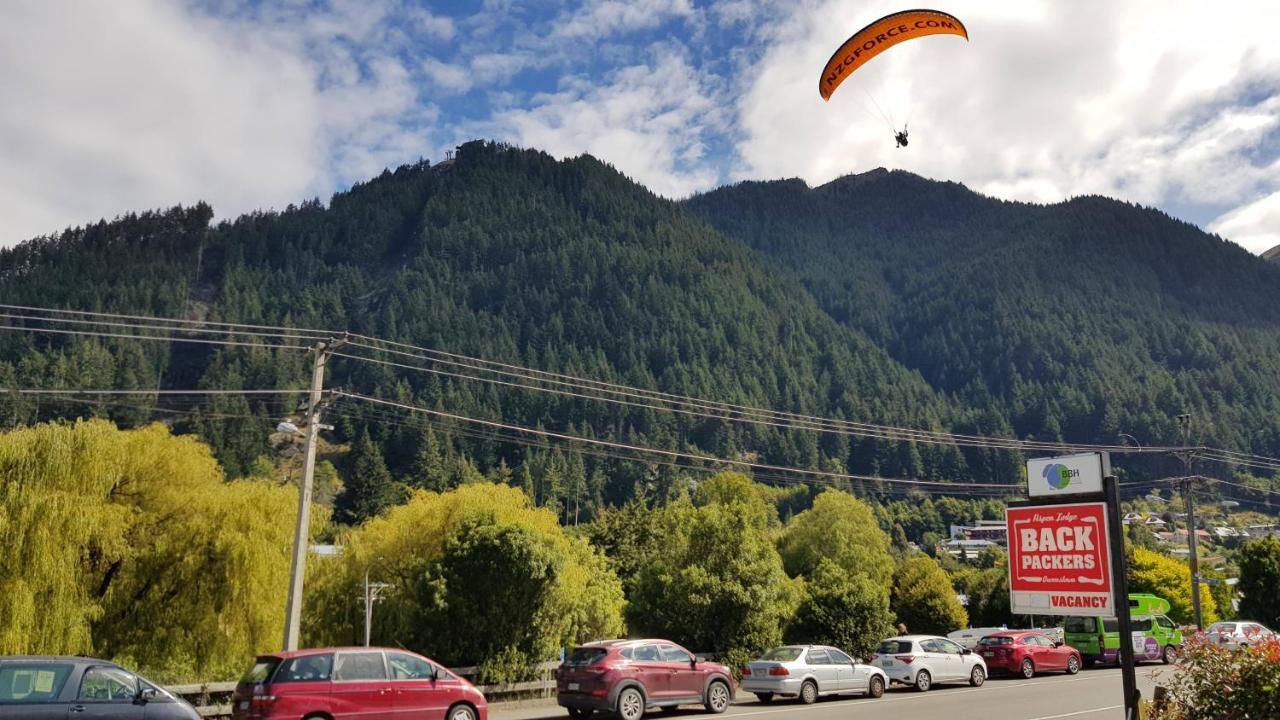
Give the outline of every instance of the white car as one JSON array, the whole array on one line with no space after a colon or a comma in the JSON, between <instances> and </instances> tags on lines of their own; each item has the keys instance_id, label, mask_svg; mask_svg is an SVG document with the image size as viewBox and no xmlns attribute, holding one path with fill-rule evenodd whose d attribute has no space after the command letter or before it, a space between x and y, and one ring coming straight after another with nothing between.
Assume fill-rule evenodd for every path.
<instances>
[{"instance_id":1,"label":"white car","mask_svg":"<svg viewBox=\"0 0 1280 720\"><path fill-rule=\"evenodd\" d=\"M1009 628L1003 626L999 627L971 628L954 631L948 634L947 638L952 640L969 649L974 649L982 638L995 633L1007 631Z\"/></svg>"},{"instance_id":2,"label":"white car","mask_svg":"<svg viewBox=\"0 0 1280 720\"><path fill-rule=\"evenodd\" d=\"M987 678L987 667L981 656L951 640L943 637L923 635L910 635L890 638L882 641L871 661L872 665L883 670L891 681L915 687L918 691L928 691L934 683L951 682L966 682L975 687L981 686Z\"/></svg>"},{"instance_id":3,"label":"white car","mask_svg":"<svg viewBox=\"0 0 1280 720\"><path fill-rule=\"evenodd\" d=\"M1259 623L1248 621L1236 621L1234 622L1219 622L1212 625L1206 630L1206 639L1210 642L1230 650L1246 647L1250 644L1275 635L1272 631Z\"/></svg>"},{"instance_id":4,"label":"white car","mask_svg":"<svg viewBox=\"0 0 1280 720\"><path fill-rule=\"evenodd\" d=\"M812 645L795 645L775 648L741 668L742 676L740 687L743 691L754 693L761 702L770 702L776 697L797 697L806 704L814 703L820 695L848 693L862 693L874 698L881 698L889 681L885 672L879 668L859 662L836 648Z\"/></svg>"}]
</instances>

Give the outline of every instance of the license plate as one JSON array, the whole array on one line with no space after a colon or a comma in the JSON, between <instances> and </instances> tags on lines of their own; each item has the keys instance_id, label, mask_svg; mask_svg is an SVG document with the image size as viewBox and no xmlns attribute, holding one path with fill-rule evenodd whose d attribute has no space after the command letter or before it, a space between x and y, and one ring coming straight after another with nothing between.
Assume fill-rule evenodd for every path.
<instances>
[{"instance_id":1,"label":"license plate","mask_svg":"<svg viewBox=\"0 0 1280 720\"><path fill-rule=\"evenodd\" d=\"M886 667L894 667L896 663L892 660L887 660L883 662Z\"/></svg>"},{"instance_id":2,"label":"license plate","mask_svg":"<svg viewBox=\"0 0 1280 720\"><path fill-rule=\"evenodd\" d=\"M580 687L579 683L568 683L567 688L570 691L577 691Z\"/></svg>"},{"instance_id":3,"label":"license plate","mask_svg":"<svg viewBox=\"0 0 1280 720\"><path fill-rule=\"evenodd\" d=\"M995 653L991 652L984 652L985 653L982 653L983 657L988 658L993 658Z\"/></svg>"}]
</instances>

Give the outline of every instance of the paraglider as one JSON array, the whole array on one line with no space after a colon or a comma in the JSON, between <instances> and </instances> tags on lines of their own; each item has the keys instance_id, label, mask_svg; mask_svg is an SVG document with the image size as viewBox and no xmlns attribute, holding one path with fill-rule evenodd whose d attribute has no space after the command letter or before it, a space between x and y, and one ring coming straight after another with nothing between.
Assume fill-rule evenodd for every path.
<instances>
[{"instance_id":1,"label":"paraglider","mask_svg":"<svg viewBox=\"0 0 1280 720\"><path fill-rule=\"evenodd\" d=\"M918 9L889 14L871 23L848 38L835 52L828 61L819 80L819 92L824 101L829 100L838 87L855 72L879 54L903 42L931 35L950 34L968 39L967 30L962 22L954 16L937 10ZM899 148L907 145L907 132L905 124L900 132L890 124Z\"/></svg>"}]
</instances>

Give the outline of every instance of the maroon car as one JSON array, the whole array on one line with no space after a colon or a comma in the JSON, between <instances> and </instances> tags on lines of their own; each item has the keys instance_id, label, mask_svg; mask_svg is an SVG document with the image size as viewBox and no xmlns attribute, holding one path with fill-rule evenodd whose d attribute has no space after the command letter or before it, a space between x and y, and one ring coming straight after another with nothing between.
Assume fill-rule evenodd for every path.
<instances>
[{"instance_id":1,"label":"maroon car","mask_svg":"<svg viewBox=\"0 0 1280 720\"><path fill-rule=\"evenodd\" d=\"M1068 674L1074 674L1079 671L1082 661L1081 654L1074 648L1036 632L1009 631L991 634L980 639L975 649L984 659L990 672L1018 673L1025 678L1032 678L1038 671L1064 671Z\"/></svg>"},{"instance_id":2,"label":"maroon car","mask_svg":"<svg viewBox=\"0 0 1280 720\"><path fill-rule=\"evenodd\" d=\"M260 656L238 684L233 696L233 720L263 720L279 718L312 718L378 720L409 718L428 720L487 720L487 704L482 694L468 682L427 658L398 649L354 647L300 650Z\"/></svg>"},{"instance_id":3,"label":"maroon car","mask_svg":"<svg viewBox=\"0 0 1280 720\"><path fill-rule=\"evenodd\" d=\"M711 713L723 713L734 697L733 675L725 665L701 661L682 647L666 640L613 640L587 644L573 649L556 673L558 704L567 708L570 716L578 720L586 718L596 711L616 713L621 720L639 720L647 708L672 708L679 705L702 704Z\"/></svg>"}]
</instances>

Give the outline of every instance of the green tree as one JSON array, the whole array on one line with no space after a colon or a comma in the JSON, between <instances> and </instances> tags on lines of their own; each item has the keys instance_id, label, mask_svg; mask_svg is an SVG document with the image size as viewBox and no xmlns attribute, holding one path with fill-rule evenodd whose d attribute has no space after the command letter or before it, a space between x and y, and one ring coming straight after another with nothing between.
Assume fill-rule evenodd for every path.
<instances>
[{"instance_id":1,"label":"green tree","mask_svg":"<svg viewBox=\"0 0 1280 720\"><path fill-rule=\"evenodd\" d=\"M947 575L933 558L917 552L900 564L894 576L891 606L898 622L905 624L909 632L942 635L966 626L969 618L956 596L956 592Z\"/></svg>"},{"instance_id":2,"label":"green tree","mask_svg":"<svg viewBox=\"0 0 1280 720\"><path fill-rule=\"evenodd\" d=\"M633 585L627 615L631 627L643 634L672 638L697 652L714 652L736 663L781 641L784 622L796 608L797 592L792 582L788 580L770 534L756 523L750 512L742 503L713 503L697 508L681 501L659 511L661 552L646 558Z\"/></svg>"},{"instance_id":3,"label":"green tree","mask_svg":"<svg viewBox=\"0 0 1280 720\"><path fill-rule=\"evenodd\" d=\"M507 682L531 676L533 664L549 658L550 650L583 641L624 635L622 587L603 556L581 538L568 535L551 510L536 507L520 489L474 482L444 493L415 491L407 502L346 532L342 557L314 560L308 565L309 611L304 620L304 635L308 643L327 645L356 643L362 632L363 615L358 599L365 576L394 585L378 606L372 631L374 641L385 644L402 643L450 665L479 665L483 682ZM462 627L473 629L492 621L502 632L461 632ZM510 616L500 620L490 615L498 610Z\"/></svg>"},{"instance_id":4,"label":"green tree","mask_svg":"<svg viewBox=\"0 0 1280 720\"><path fill-rule=\"evenodd\" d=\"M793 517L784 529L779 546L788 573L793 576L810 576L824 559L831 559L847 573L864 575L876 586L888 588L893 580L894 563L890 550L889 538L879 526L870 507L847 493L829 489L817 497L812 508Z\"/></svg>"},{"instance_id":5,"label":"green tree","mask_svg":"<svg viewBox=\"0 0 1280 720\"><path fill-rule=\"evenodd\" d=\"M498 524L482 516L464 522L445 541L441 556L431 564L415 591L423 600L421 622L407 639L414 647L430 647L439 657L480 660L480 674L485 680L518 677L530 667L554 655L559 638L541 630L555 622L547 615L559 610L554 593L567 558L557 551L551 539L533 529L511 524Z\"/></svg>"},{"instance_id":6,"label":"green tree","mask_svg":"<svg viewBox=\"0 0 1280 720\"><path fill-rule=\"evenodd\" d=\"M1239 609L1240 616L1258 621L1269 627L1280 627L1280 603L1276 602L1280 595L1280 538L1267 537L1247 542L1242 546L1238 554L1238 564L1240 569L1239 582L1237 588L1240 594Z\"/></svg>"},{"instance_id":7,"label":"green tree","mask_svg":"<svg viewBox=\"0 0 1280 720\"><path fill-rule=\"evenodd\" d=\"M400 499L400 491L385 463L378 446L371 439L366 430L355 444L348 459L351 469L341 495L337 497L335 505L335 518L340 522L353 525L361 523L380 514Z\"/></svg>"},{"instance_id":8,"label":"green tree","mask_svg":"<svg viewBox=\"0 0 1280 720\"><path fill-rule=\"evenodd\" d=\"M876 585L863 574L849 574L832 560L824 558L805 584L805 594L787 635L792 642L833 645L859 657L868 658L882 638L892 633L892 614L889 609L889 598L885 588Z\"/></svg>"}]
</instances>

